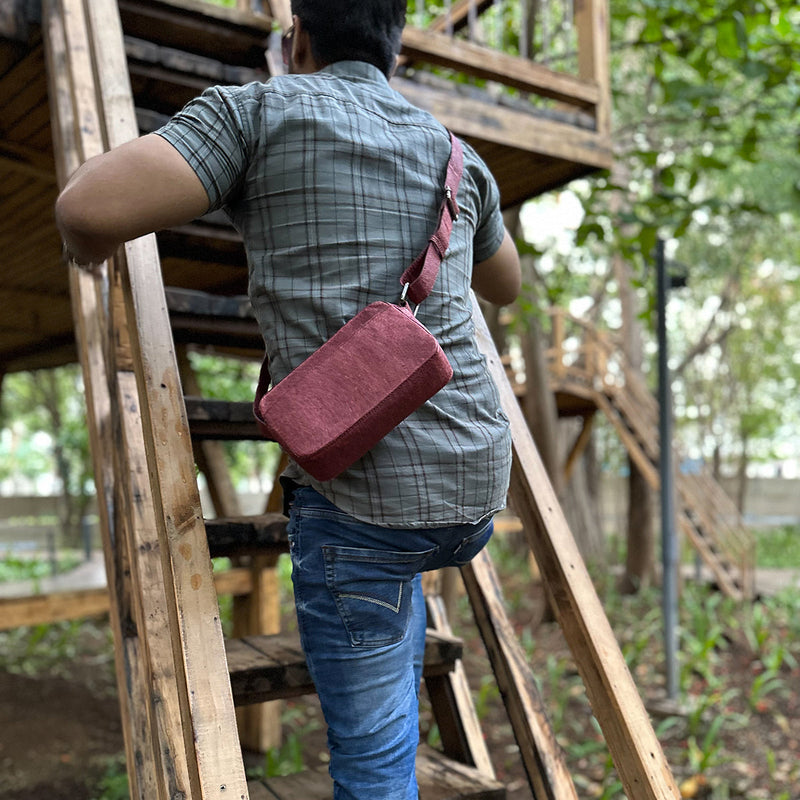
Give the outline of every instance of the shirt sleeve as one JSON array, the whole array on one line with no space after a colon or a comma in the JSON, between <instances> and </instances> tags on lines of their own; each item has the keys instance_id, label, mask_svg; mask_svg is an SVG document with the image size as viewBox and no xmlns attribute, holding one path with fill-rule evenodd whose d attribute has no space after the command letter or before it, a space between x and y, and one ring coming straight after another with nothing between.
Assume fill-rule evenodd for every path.
<instances>
[{"instance_id":1,"label":"shirt sleeve","mask_svg":"<svg viewBox=\"0 0 800 800\"><path fill-rule=\"evenodd\" d=\"M495 254L502 243L505 233L505 227L500 205L500 194L496 181L486 165L477 155L473 153L478 168L474 170L474 176L479 195L480 205L478 212L478 220L473 243L473 258L475 263L481 263Z\"/></svg>"},{"instance_id":2,"label":"shirt sleeve","mask_svg":"<svg viewBox=\"0 0 800 800\"><path fill-rule=\"evenodd\" d=\"M245 120L232 87L212 87L190 102L165 125L155 132L170 143L186 160L196 173L208 195L210 203L209 211L219 209L234 195L240 186L248 164L249 158Z\"/></svg>"}]
</instances>

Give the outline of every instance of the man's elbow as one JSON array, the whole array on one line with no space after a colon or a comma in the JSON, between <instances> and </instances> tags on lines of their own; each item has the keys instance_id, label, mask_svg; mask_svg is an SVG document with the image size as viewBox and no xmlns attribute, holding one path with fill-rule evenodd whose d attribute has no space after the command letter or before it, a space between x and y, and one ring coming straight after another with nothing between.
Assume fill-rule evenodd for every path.
<instances>
[{"instance_id":1,"label":"man's elbow","mask_svg":"<svg viewBox=\"0 0 800 800\"><path fill-rule=\"evenodd\" d=\"M55 204L54 211L56 225L70 255L82 263L100 263L111 255L116 248L117 241L103 229L101 216L83 196L81 188L73 184L68 184L58 197Z\"/></svg>"}]
</instances>

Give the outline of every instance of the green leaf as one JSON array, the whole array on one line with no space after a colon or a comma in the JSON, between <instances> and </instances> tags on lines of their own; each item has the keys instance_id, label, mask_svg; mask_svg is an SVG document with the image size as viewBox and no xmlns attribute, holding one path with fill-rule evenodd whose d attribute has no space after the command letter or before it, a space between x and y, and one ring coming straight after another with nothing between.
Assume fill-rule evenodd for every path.
<instances>
[{"instance_id":1,"label":"green leaf","mask_svg":"<svg viewBox=\"0 0 800 800\"><path fill-rule=\"evenodd\" d=\"M755 126L751 126L747 132L738 151L740 157L748 161L753 162L757 160L757 152L759 137L758 131Z\"/></svg>"}]
</instances>

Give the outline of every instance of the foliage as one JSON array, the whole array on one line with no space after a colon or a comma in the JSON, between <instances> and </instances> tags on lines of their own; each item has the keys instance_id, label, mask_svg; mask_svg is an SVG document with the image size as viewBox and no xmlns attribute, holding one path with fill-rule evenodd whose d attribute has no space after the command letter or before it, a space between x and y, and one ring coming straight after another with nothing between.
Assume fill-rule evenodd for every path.
<instances>
[{"instance_id":1,"label":"foliage","mask_svg":"<svg viewBox=\"0 0 800 800\"><path fill-rule=\"evenodd\" d=\"M251 400L255 392L260 365L254 362L203 354L191 353L190 360L203 396L212 399L234 401ZM281 452L276 444L263 441L225 441L223 443L233 484L239 489L265 493L270 489Z\"/></svg>"},{"instance_id":2,"label":"foliage","mask_svg":"<svg viewBox=\"0 0 800 800\"><path fill-rule=\"evenodd\" d=\"M54 565L48 560L29 557L21 557L11 553L5 553L0 560L0 583L13 581L38 580L52 574ZM76 567L80 560L74 553L60 554L55 566L58 572L64 572Z\"/></svg>"},{"instance_id":3,"label":"foliage","mask_svg":"<svg viewBox=\"0 0 800 800\"><path fill-rule=\"evenodd\" d=\"M121 757L109 759L107 767L96 789L97 794L93 797L93 800L128 800L129 796L129 786L125 758Z\"/></svg>"},{"instance_id":4,"label":"foliage","mask_svg":"<svg viewBox=\"0 0 800 800\"><path fill-rule=\"evenodd\" d=\"M79 545L81 540L81 522L94 491L89 454L89 443L80 369L75 365L55 369L11 374L4 379L2 401L3 430L0 434L0 480L4 481L9 492L30 493L58 493L64 499L60 522L70 544ZM46 479L50 485L40 483Z\"/></svg>"},{"instance_id":5,"label":"foliage","mask_svg":"<svg viewBox=\"0 0 800 800\"><path fill-rule=\"evenodd\" d=\"M795 56L800 40L800 14L790 0L717 2L693 0L677 5L667 0L610 1L611 17L614 167L611 172L572 184L568 191L534 200L522 211L536 266L520 309L527 315L538 305L558 304L619 329L621 322L621 290L610 264L619 257L630 266L646 333L651 337L645 352L654 360L654 247L658 236L665 240L670 264L688 271L688 288L672 294L667 313L678 435L686 441L691 456L728 461L741 471L753 460L796 458L799 445L793 435L800 415L796 389L800 374L797 308L800 297L797 199L800 194L800 155L796 134L800 120L800 67ZM570 197L580 200L580 213L567 213ZM552 220L563 220L564 230L556 231Z\"/></svg>"},{"instance_id":6,"label":"foliage","mask_svg":"<svg viewBox=\"0 0 800 800\"><path fill-rule=\"evenodd\" d=\"M60 622L17 628L0 632L0 670L28 675L44 674L66 677L74 667L73 661L91 645L92 649L101 651L102 655L98 658L97 665L103 664L111 670L113 662L113 653L110 649L110 633L107 624L91 620L70 620Z\"/></svg>"},{"instance_id":7,"label":"foliage","mask_svg":"<svg viewBox=\"0 0 800 800\"><path fill-rule=\"evenodd\" d=\"M689 286L668 309L668 319L681 312L669 330L676 378L676 412L696 456L710 457L718 449L745 465L750 458L775 459L791 454L777 446L778 434L800 416L794 388L800 378L796 329L798 249L796 204L800 187L800 160L795 138L800 115L800 71L795 55L800 39L800 14L789 0L717 2L695 0L679 5L663 0L612 3L612 75L615 115L614 140L616 163L613 173L587 184L582 195L585 215L574 241L603 260L616 251L632 264L649 319L654 307L652 253L658 235L668 241L670 257L688 266Z\"/></svg>"},{"instance_id":8,"label":"foliage","mask_svg":"<svg viewBox=\"0 0 800 800\"><path fill-rule=\"evenodd\" d=\"M263 768L257 771L256 776L266 778L274 776L288 775L303 771L306 767L303 746L303 741L307 734L320 728L320 723L318 719L310 714L307 708L288 701L284 706L281 715L281 721L283 732L283 740L280 747L270 748L265 755Z\"/></svg>"}]
</instances>

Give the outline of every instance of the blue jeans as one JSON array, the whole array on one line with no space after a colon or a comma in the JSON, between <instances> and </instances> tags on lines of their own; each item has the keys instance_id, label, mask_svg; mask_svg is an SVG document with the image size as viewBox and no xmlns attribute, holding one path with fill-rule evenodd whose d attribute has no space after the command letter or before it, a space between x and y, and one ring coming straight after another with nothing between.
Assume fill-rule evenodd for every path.
<instances>
[{"instance_id":1,"label":"blue jeans","mask_svg":"<svg viewBox=\"0 0 800 800\"><path fill-rule=\"evenodd\" d=\"M414 760L418 743L418 698L425 638L426 614L420 572L468 563L488 541L494 528L490 518L476 524L419 530L396 530L360 522L343 512L308 486L294 492L288 528L295 599L300 637L328 727L330 771L334 781L334 800L418 800Z\"/></svg>"}]
</instances>

